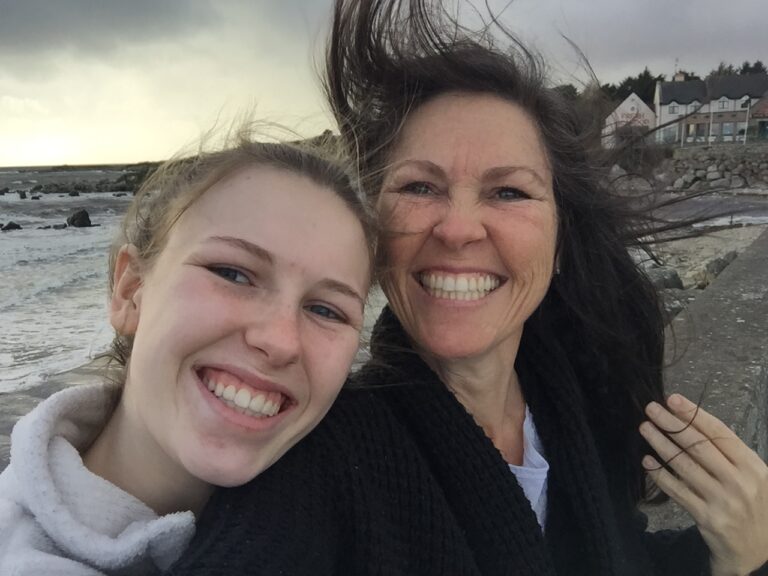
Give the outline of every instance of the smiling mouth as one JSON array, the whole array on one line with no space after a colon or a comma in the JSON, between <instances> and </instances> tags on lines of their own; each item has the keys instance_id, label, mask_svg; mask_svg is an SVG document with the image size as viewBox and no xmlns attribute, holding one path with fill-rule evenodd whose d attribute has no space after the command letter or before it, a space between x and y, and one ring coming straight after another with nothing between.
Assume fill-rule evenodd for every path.
<instances>
[{"instance_id":1,"label":"smiling mouth","mask_svg":"<svg viewBox=\"0 0 768 576\"><path fill-rule=\"evenodd\" d=\"M483 299L505 282L503 279L493 274L481 274L477 273L467 274L450 274L442 272L422 272L416 276L418 282L428 294L436 298L463 301L473 301Z\"/></svg>"},{"instance_id":2,"label":"smiling mouth","mask_svg":"<svg viewBox=\"0 0 768 576\"><path fill-rule=\"evenodd\" d=\"M217 400L239 413L257 419L261 419L273 417L288 408L292 403L291 399L286 395L276 391L259 390L246 384L231 373L206 367L197 371L198 376L205 386Z\"/></svg>"}]
</instances>

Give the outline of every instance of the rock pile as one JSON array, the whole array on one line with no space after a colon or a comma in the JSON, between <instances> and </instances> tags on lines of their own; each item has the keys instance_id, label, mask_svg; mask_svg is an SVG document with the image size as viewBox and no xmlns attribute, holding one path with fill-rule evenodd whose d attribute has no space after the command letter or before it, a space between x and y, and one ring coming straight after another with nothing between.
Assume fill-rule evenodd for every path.
<instances>
[{"instance_id":1,"label":"rock pile","mask_svg":"<svg viewBox=\"0 0 768 576\"><path fill-rule=\"evenodd\" d=\"M717 147L676 150L673 159L665 161L657 172L657 179L666 183L672 191L696 191L717 188L768 188L768 147L761 145L742 146L737 144Z\"/></svg>"}]
</instances>

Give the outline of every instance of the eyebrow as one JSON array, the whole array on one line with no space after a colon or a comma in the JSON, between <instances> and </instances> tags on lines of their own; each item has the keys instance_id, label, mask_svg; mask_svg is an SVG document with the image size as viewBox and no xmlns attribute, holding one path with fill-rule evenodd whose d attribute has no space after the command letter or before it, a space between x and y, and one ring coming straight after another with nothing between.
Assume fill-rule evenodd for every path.
<instances>
[{"instance_id":1,"label":"eyebrow","mask_svg":"<svg viewBox=\"0 0 768 576\"><path fill-rule=\"evenodd\" d=\"M273 265L274 261L273 255L267 250L255 244L239 238L224 236L214 236L209 238L209 240L222 242L245 251L259 259Z\"/></svg>"},{"instance_id":2,"label":"eyebrow","mask_svg":"<svg viewBox=\"0 0 768 576\"><path fill-rule=\"evenodd\" d=\"M350 286L348 284L332 279L324 279L319 284L320 286L353 298L359 302L363 307L365 304L365 298Z\"/></svg>"},{"instance_id":3,"label":"eyebrow","mask_svg":"<svg viewBox=\"0 0 768 576\"><path fill-rule=\"evenodd\" d=\"M214 236L207 239L210 241L222 242L243 250L273 266L274 264L274 257L269 251L255 244L240 238L224 236ZM322 287L349 296L360 302L364 306L365 302L365 298L354 289L346 283L328 278L327 278L318 283Z\"/></svg>"},{"instance_id":4,"label":"eyebrow","mask_svg":"<svg viewBox=\"0 0 768 576\"><path fill-rule=\"evenodd\" d=\"M497 179L518 172L524 172L532 176L541 186L547 186L545 179L534 169L527 166L500 166L488 169L482 174L482 179L487 180ZM406 167L415 166L424 170L437 177L445 177L445 171L438 165L430 161L424 160L405 160L393 164L391 169L393 172Z\"/></svg>"}]
</instances>

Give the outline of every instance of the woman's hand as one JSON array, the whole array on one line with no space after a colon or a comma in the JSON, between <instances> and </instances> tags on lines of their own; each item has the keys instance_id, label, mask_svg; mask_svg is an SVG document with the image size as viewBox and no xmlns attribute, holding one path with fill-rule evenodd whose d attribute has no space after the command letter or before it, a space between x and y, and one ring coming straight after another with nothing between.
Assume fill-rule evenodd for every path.
<instances>
[{"instance_id":1,"label":"woman's hand","mask_svg":"<svg viewBox=\"0 0 768 576\"><path fill-rule=\"evenodd\" d=\"M654 458L647 456L643 461L643 465L657 485L691 514L710 550L713 576L735 575L744 576L757 569L768 561L768 466L721 421L677 393L668 398L668 409L652 401L645 409L650 420L640 425L640 432L675 474L664 469Z\"/></svg>"}]
</instances>

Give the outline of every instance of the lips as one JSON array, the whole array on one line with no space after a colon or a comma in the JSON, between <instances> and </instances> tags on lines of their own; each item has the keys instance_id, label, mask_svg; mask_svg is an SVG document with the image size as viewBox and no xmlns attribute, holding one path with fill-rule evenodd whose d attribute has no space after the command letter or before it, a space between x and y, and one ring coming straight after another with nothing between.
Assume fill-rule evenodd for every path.
<instances>
[{"instance_id":1,"label":"lips","mask_svg":"<svg viewBox=\"0 0 768 576\"><path fill-rule=\"evenodd\" d=\"M488 273L450 273L443 271L423 271L416 276L420 285L433 297L452 300L469 301L481 300L496 289L503 283L503 279L496 275Z\"/></svg>"},{"instance_id":2,"label":"lips","mask_svg":"<svg viewBox=\"0 0 768 576\"><path fill-rule=\"evenodd\" d=\"M228 371L216 368L202 367L197 370L198 376L205 386L217 400L239 413L256 419L260 419L273 417L292 403L291 399L285 394L264 382L257 380L246 382L238 376Z\"/></svg>"}]
</instances>

